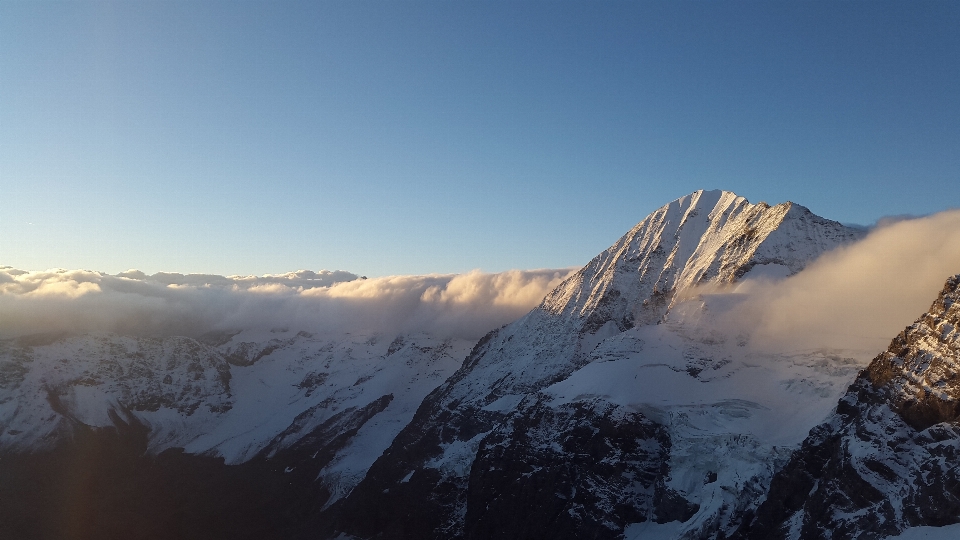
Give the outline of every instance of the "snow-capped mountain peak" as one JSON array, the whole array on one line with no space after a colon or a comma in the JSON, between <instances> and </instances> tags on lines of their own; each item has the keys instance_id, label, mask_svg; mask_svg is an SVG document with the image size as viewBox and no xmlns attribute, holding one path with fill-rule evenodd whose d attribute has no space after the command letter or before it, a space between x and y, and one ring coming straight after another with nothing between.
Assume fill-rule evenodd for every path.
<instances>
[{"instance_id":1,"label":"snow-capped mountain peak","mask_svg":"<svg viewBox=\"0 0 960 540\"><path fill-rule=\"evenodd\" d=\"M548 296L541 307L546 311L584 320L583 330L594 332L608 321L614 321L620 329L656 322L666 315L679 293L699 285L732 283L758 265L780 265L790 274L798 272L825 251L862 237L863 232L817 216L803 206L788 202L771 206L763 202L753 204L731 191L695 191L657 209Z\"/></svg>"},{"instance_id":2,"label":"snow-capped mountain peak","mask_svg":"<svg viewBox=\"0 0 960 540\"><path fill-rule=\"evenodd\" d=\"M756 267L776 265L784 275L798 272L824 252L862 237L863 232L817 216L797 204L753 204L729 191L698 191L660 207L549 294L539 306L520 319L481 339L458 371L427 398L413 419L340 508L350 533L365 536L396 527L415 527L413 536L470 536L492 525L482 510L468 509L467 493L478 483L493 493L500 492L498 475L476 477L470 464L487 463L494 445L514 445L519 439L546 449L564 447L539 422L562 418L563 429L576 429L570 417L605 423L607 418L631 418L630 422L613 422L629 432L635 422L646 423L650 418L636 412L641 395L611 402L611 387L629 387L637 368L659 360L662 354L640 354L649 336L626 334L665 321L676 301L698 286L732 284ZM591 510L578 511L579 520L600 519L605 521L688 518L698 505L661 480L647 484L633 502L652 495L648 515L613 514L601 509L623 503L612 499ZM695 386L711 378L696 376L703 367L688 367L687 349L716 370L731 363L718 351L692 352L703 346L670 333L662 347L669 360L668 372ZM667 433L651 428L627 445L602 437L591 444L649 448L651 458L629 474L660 475L675 431ZM718 500L707 507L696 530L718 526L718 512L730 512L720 490L712 490ZM530 458L542 461L546 476L557 474L574 456L539 452ZM824 383L826 401L835 398L856 371L848 366ZM765 479L772 475L772 463L759 463L754 455L769 454L769 446L762 450L744 449L749 466ZM781 389L778 371L759 376L765 388ZM733 419L766 407L750 402L729 415ZM754 486L749 477L724 482L724 490ZM822 418L821 399L801 414ZM594 363L613 366L612 358L625 360L612 369L587 370ZM816 360L804 358L796 361L809 372ZM716 375L729 377L739 368L727 367ZM573 389L550 386L577 379ZM501 507L482 497L476 502L490 508ZM706 442L684 446L695 453ZM728 429L736 429L734 421L721 420ZM595 371L610 381L585 374ZM490 461L490 467L503 460L502 455ZM657 408L639 406L651 414ZM736 387L733 382L717 388Z\"/></svg>"}]
</instances>

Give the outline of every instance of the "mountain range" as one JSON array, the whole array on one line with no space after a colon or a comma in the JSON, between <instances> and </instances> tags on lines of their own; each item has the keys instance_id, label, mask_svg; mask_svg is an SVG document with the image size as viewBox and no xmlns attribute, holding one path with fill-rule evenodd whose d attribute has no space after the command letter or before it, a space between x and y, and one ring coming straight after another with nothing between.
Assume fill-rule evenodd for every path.
<instances>
[{"instance_id":1,"label":"mountain range","mask_svg":"<svg viewBox=\"0 0 960 540\"><path fill-rule=\"evenodd\" d=\"M822 218L796 203L754 204L728 191L699 191L662 206L559 285L526 315L475 342L423 333L337 333L318 328L238 329L195 337L39 332L0 341L0 534L21 538L631 538L717 539L740 538L886 538L927 529L948 535L960 533L960 382L960 276L950 277L932 307L879 354L858 348L766 346L755 332L764 317L747 308L750 288L791 279L821 257L863 239L867 231Z\"/></svg>"}]
</instances>

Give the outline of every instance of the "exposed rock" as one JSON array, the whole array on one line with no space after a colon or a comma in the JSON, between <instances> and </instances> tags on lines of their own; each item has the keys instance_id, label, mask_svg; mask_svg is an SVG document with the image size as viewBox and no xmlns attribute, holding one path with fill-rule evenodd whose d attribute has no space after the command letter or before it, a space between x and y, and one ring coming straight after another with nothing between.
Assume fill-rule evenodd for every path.
<instances>
[{"instance_id":1,"label":"exposed rock","mask_svg":"<svg viewBox=\"0 0 960 540\"><path fill-rule=\"evenodd\" d=\"M521 408L482 440L470 473L464 537L470 539L497 538L620 538L626 524L654 520L661 522L690 519L698 507L664 485L664 477L668 475L669 438L664 427L639 414L596 399L552 407L540 401Z\"/></svg>"},{"instance_id":2,"label":"exposed rock","mask_svg":"<svg viewBox=\"0 0 960 540\"><path fill-rule=\"evenodd\" d=\"M878 356L858 378L838 404L835 415L814 430L786 466L774 477L768 497L751 519L747 519L739 534L745 538L849 538L874 539L897 533L911 526L940 526L960 522L960 422L958 418L960 395L960 274L950 279L929 311L894 339L887 351Z\"/></svg>"}]
</instances>

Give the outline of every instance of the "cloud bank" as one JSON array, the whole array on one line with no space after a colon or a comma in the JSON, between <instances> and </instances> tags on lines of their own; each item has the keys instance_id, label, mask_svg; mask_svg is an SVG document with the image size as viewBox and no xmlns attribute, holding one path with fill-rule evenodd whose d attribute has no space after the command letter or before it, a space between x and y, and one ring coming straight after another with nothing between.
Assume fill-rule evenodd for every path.
<instances>
[{"instance_id":1,"label":"cloud bank","mask_svg":"<svg viewBox=\"0 0 960 540\"><path fill-rule=\"evenodd\" d=\"M124 334L161 336L174 335L199 336L209 332L287 327L312 331L347 332L398 332L425 331L442 337L479 338L487 331L514 320L535 306L546 294L574 270L570 269L485 273L478 271L457 275L396 276L368 279L347 272L305 271L263 276L228 276L162 273L149 276L134 270L115 275L83 270L54 270L30 272L0 266L0 338L48 332L112 332Z\"/></svg>"},{"instance_id":2,"label":"cloud bank","mask_svg":"<svg viewBox=\"0 0 960 540\"><path fill-rule=\"evenodd\" d=\"M164 273L148 276L135 270L113 275L81 270L28 272L0 266L0 339L36 333L100 331L139 335L202 335L209 332L286 327L311 331L392 333L422 331L439 336L474 339L525 314L574 270L569 269L388 277L364 279L348 272L306 271L260 276L187 275ZM780 351L816 348L838 348L880 352L900 331L927 310L948 276L960 273L960 209L922 218L890 220L874 229L863 241L828 253L791 278L777 279L776 269L759 269L728 291L700 289L708 303L710 328L731 335L749 335L751 347Z\"/></svg>"},{"instance_id":3,"label":"cloud bank","mask_svg":"<svg viewBox=\"0 0 960 540\"><path fill-rule=\"evenodd\" d=\"M864 240L825 254L800 273L785 279L747 279L727 294L708 295L707 304L717 306L712 320L719 323L725 333L750 334L753 347L783 351L813 348L838 348L882 351L900 331L928 310L947 278L960 272L960 209L921 218L890 220L872 230Z\"/></svg>"}]
</instances>

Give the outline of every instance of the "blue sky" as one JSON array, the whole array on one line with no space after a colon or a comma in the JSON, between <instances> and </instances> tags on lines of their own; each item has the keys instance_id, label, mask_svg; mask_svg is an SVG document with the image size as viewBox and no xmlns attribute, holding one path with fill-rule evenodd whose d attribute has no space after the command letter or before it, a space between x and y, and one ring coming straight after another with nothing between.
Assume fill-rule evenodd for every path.
<instances>
[{"instance_id":1,"label":"blue sky","mask_svg":"<svg viewBox=\"0 0 960 540\"><path fill-rule=\"evenodd\" d=\"M0 264L27 269L64 268L254 274L325 268L379 275L582 265L658 206L697 189L729 189L755 202L797 201L829 219L866 224L890 214L927 214L960 205L960 4L950 2L466 2L22 1L0 2Z\"/></svg>"}]
</instances>

